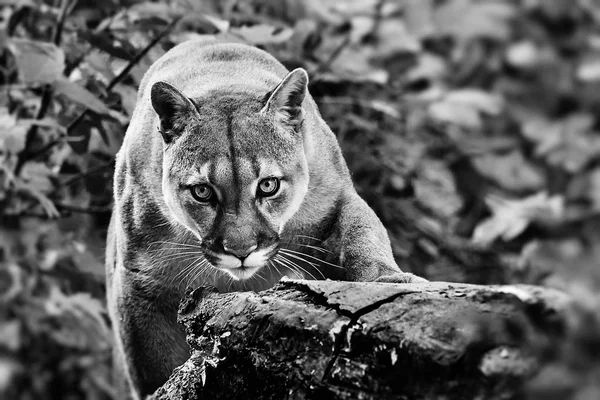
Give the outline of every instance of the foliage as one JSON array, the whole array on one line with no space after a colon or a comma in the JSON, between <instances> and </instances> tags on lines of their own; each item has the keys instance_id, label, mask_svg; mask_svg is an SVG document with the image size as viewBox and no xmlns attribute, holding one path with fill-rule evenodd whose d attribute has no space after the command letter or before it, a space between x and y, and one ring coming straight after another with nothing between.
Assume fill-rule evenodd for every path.
<instances>
[{"instance_id":1,"label":"foliage","mask_svg":"<svg viewBox=\"0 0 600 400\"><path fill-rule=\"evenodd\" d=\"M581 299L568 328L571 341L554 345L546 368L532 381L531 394L561 393L559 397L597 398L600 387L591 377L598 369L599 240L600 180L600 125L595 111L600 103L600 6L590 0L499 0L321 0L229 0L165 0L150 2L135 0L10 0L1 2L0 66L0 393L12 398L109 398L111 394L109 358L110 338L104 304L102 246L111 203L111 168L136 101L136 89L146 69L173 45L200 35L212 35L264 47L290 68L302 66L310 72L312 93L339 140L361 195L371 204L388 227L399 266L431 278L479 283L523 282L556 286Z\"/></svg>"}]
</instances>

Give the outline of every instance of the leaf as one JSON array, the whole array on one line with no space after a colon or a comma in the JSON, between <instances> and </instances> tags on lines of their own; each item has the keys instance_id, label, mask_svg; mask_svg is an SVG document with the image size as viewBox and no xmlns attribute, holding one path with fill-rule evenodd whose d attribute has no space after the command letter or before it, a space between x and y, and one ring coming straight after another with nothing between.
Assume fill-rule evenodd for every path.
<instances>
[{"instance_id":1,"label":"leaf","mask_svg":"<svg viewBox=\"0 0 600 400\"><path fill-rule=\"evenodd\" d=\"M576 76L578 80L587 83L600 81L600 58L596 57L594 58L585 59L578 67L576 72Z\"/></svg>"},{"instance_id":2,"label":"leaf","mask_svg":"<svg viewBox=\"0 0 600 400\"><path fill-rule=\"evenodd\" d=\"M77 129L71 133L71 134L68 138L68 142L71 147L75 153L79 154L83 154L87 153L89 146L90 138L92 134L92 130L96 129L96 122L91 120L90 117L86 117L79 123Z\"/></svg>"},{"instance_id":3,"label":"leaf","mask_svg":"<svg viewBox=\"0 0 600 400\"><path fill-rule=\"evenodd\" d=\"M14 115L8 114L8 110L4 108L0 112L0 149L4 150L12 154L16 154L22 151L25 146L26 135L29 128L34 125L46 128L55 129L60 132L65 133L65 128L58 124L56 120L51 118L35 119L23 119L17 120Z\"/></svg>"},{"instance_id":4,"label":"leaf","mask_svg":"<svg viewBox=\"0 0 600 400\"><path fill-rule=\"evenodd\" d=\"M24 367L15 360L4 355L0 355L0 393L4 393L13 386L15 376L23 372Z\"/></svg>"},{"instance_id":5,"label":"leaf","mask_svg":"<svg viewBox=\"0 0 600 400\"><path fill-rule=\"evenodd\" d=\"M396 18L392 19L390 18L381 20L377 22L370 16L359 15L352 18L350 22L352 28L349 33L350 43L364 48L368 48L370 52L370 59L384 59L398 54L413 53L418 53L422 48L421 43L416 36L407 30L403 20ZM376 40L377 45L367 45L368 40Z\"/></svg>"},{"instance_id":6,"label":"leaf","mask_svg":"<svg viewBox=\"0 0 600 400\"><path fill-rule=\"evenodd\" d=\"M458 90L455 90L448 93L445 98L446 101L465 104L485 114L496 115L502 111L503 107L503 102L502 98L498 96L479 89L462 89Z\"/></svg>"},{"instance_id":7,"label":"leaf","mask_svg":"<svg viewBox=\"0 0 600 400\"><path fill-rule=\"evenodd\" d=\"M560 166L570 172L579 172L592 160L600 156L600 138L596 132L592 132L594 125L594 117L587 113L576 113L560 120L554 121L539 117L534 117L524 123L522 130L524 136L536 144L535 151L536 155L545 157L550 164Z\"/></svg>"},{"instance_id":8,"label":"leaf","mask_svg":"<svg viewBox=\"0 0 600 400\"><path fill-rule=\"evenodd\" d=\"M62 77L65 66L65 55L62 49L51 43L19 38L10 38L7 43L7 47L15 57L16 63L19 71L19 75L24 83L31 84L29 83L46 84L51 83Z\"/></svg>"},{"instance_id":9,"label":"leaf","mask_svg":"<svg viewBox=\"0 0 600 400\"><path fill-rule=\"evenodd\" d=\"M116 39L107 31L103 31L96 33L92 31L83 31L79 33L83 39L87 40L91 45L114 57L120 58L129 61L135 57L135 48L125 41ZM123 46L125 44L129 45L127 47Z\"/></svg>"},{"instance_id":10,"label":"leaf","mask_svg":"<svg viewBox=\"0 0 600 400\"><path fill-rule=\"evenodd\" d=\"M137 90L131 86L122 84L117 84L113 90L115 92L119 94L121 99L121 103L127 114L131 117L133 114L137 99Z\"/></svg>"},{"instance_id":11,"label":"leaf","mask_svg":"<svg viewBox=\"0 0 600 400\"><path fill-rule=\"evenodd\" d=\"M221 32L227 32L230 27L230 22L226 20L221 19L199 12L190 12L186 10L183 14L183 18L180 20L179 25L181 30L206 34L217 34Z\"/></svg>"},{"instance_id":12,"label":"leaf","mask_svg":"<svg viewBox=\"0 0 600 400\"><path fill-rule=\"evenodd\" d=\"M508 241L513 239L519 235L533 222L548 222L548 220L560 220L564 215L564 197L557 195L549 197L547 193L542 192L535 195L519 200L509 200L496 196L490 196L484 200L492 212L492 216L482 222L475 228L472 239L475 244L482 245L489 245L498 238Z\"/></svg>"},{"instance_id":13,"label":"leaf","mask_svg":"<svg viewBox=\"0 0 600 400\"><path fill-rule=\"evenodd\" d=\"M11 128L4 131L0 136L0 148L1 148L11 154L17 154L21 152L25 147L26 136L28 128L22 125L16 125Z\"/></svg>"},{"instance_id":14,"label":"leaf","mask_svg":"<svg viewBox=\"0 0 600 400\"><path fill-rule=\"evenodd\" d=\"M478 156L496 152L504 152L512 150L520 146L521 142L517 138L510 136L484 136L460 135L464 137L451 137L464 155Z\"/></svg>"},{"instance_id":15,"label":"leaf","mask_svg":"<svg viewBox=\"0 0 600 400\"><path fill-rule=\"evenodd\" d=\"M434 21L439 33L443 35L451 35L459 39L466 40L474 38L487 38L504 41L508 39L511 33L510 22L516 14L516 10L515 6L502 2L475 2L468 0L450 0L437 9L434 15Z\"/></svg>"},{"instance_id":16,"label":"leaf","mask_svg":"<svg viewBox=\"0 0 600 400\"><path fill-rule=\"evenodd\" d=\"M178 25L182 31L189 31L213 34L219 32L226 32L230 26L230 22L224 19L214 16L217 14L207 2L188 2L186 5L181 2L144 2L132 5L129 9L129 15L135 19L148 19L157 18L166 21L181 17Z\"/></svg>"},{"instance_id":17,"label":"leaf","mask_svg":"<svg viewBox=\"0 0 600 400\"><path fill-rule=\"evenodd\" d=\"M37 5L36 4L34 0L0 0L0 6L21 6L19 7L29 6L33 7Z\"/></svg>"},{"instance_id":18,"label":"leaf","mask_svg":"<svg viewBox=\"0 0 600 400\"><path fill-rule=\"evenodd\" d=\"M12 264L5 265L0 271L0 303L6 304L13 299L22 294L24 290L23 279L23 270L16 264Z\"/></svg>"},{"instance_id":19,"label":"leaf","mask_svg":"<svg viewBox=\"0 0 600 400\"><path fill-rule=\"evenodd\" d=\"M41 119L19 119L16 126L21 126L28 129L32 126L37 126L50 129L54 129L63 134L67 132L66 128L58 123L55 119L48 117Z\"/></svg>"},{"instance_id":20,"label":"leaf","mask_svg":"<svg viewBox=\"0 0 600 400\"><path fill-rule=\"evenodd\" d=\"M74 101L86 107L90 110L101 115L109 115L111 110L96 96L80 85L65 79L60 79L53 82L53 87L56 92L64 95Z\"/></svg>"},{"instance_id":21,"label":"leaf","mask_svg":"<svg viewBox=\"0 0 600 400\"><path fill-rule=\"evenodd\" d=\"M128 10L132 17L141 18L159 17L164 20L169 19L179 14L176 9L166 2L151 2L142 2L132 5Z\"/></svg>"},{"instance_id":22,"label":"leaf","mask_svg":"<svg viewBox=\"0 0 600 400\"><path fill-rule=\"evenodd\" d=\"M372 100L369 104L373 109L378 111L393 118L401 118L401 115L398 109L397 105L385 101L379 100Z\"/></svg>"},{"instance_id":23,"label":"leaf","mask_svg":"<svg viewBox=\"0 0 600 400\"><path fill-rule=\"evenodd\" d=\"M247 26L243 26L239 28L233 28L229 31L240 36L250 43L254 45L274 44L283 43L289 40L293 34L293 30L289 28L278 28L264 24L260 24L249 27Z\"/></svg>"},{"instance_id":24,"label":"leaf","mask_svg":"<svg viewBox=\"0 0 600 400\"><path fill-rule=\"evenodd\" d=\"M41 193L50 193L54 188L54 184L52 183L52 179L55 175L51 169L43 162L31 161L26 163L23 167L21 175L22 181L26 184L34 188Z\"/></svg>"},{"instance_id":25,"label":"leaf","mask_svg":"<svg viewBox=\"0 0 600 400\"><path fill-rule=\"evenodd\" d=\"M50 317L55 317L59 329L54 329L49 332L55 341L64 346L85 349L104 349L109 346L110 336L110 330L105 320L106 311L102 302L94 298L88 293L77 293L70 295L63 293L56 285L50 288L50 294L44 305L45 310Z\"/></svg>"},{"instance_id":26,"label":"leaf","mask_svg":"<svg viewBox=\"0 0 600 400\"><path fill-rule=\"evenodd\" d=\"M520 41L509 46L506 52L506 59L509 64L515 67L520 68L529 69L535 67L541 59L540 51L536 45L531 41Z\"/></svg>"},{"instance_id":27,"label":"leaf","mask_svg":"<svg viewBox=\"0 0 600 400\"><path fill-rule=\"evenodd\" d=\"M472 161L477 170L485 177L492 180L505 189L512 191L541 190L547 182L541 170L533 165L525 158L520 150L516 149L506 154L497 155L495 154L486 154L477 157L473 157Z\"/></svg>"},{"instance_id":28,"label":"leaf","mask_svg":"<svg viewBox=\"0 0 600 400\"><path fill-rule=\"evenodd\" d=\"M22 338L21 333L22 325L21 320L15 319L8 321L3 321L0 325L0 344L2 347L12 351L17 351L21 348L22 344Z\"/></svg>"},{"instance_id":29,"label":"leaf","mask_svg":"<svg viewBox=\"0 0 600 400\"><path fill-rule=\"evenodd\" d=\"M406 0L403 12L404 20L408 31L418 37L424 37L432 34L435 30L433 23L433 0Z\"/></svg>"},{"instance_id":30,"label":"leaf","mask_svg":"<svg viewBox=\"0 0 600 400\"><path fill-rule=\"evenodd\" d=\"M439 216L448 217L454 216L463 205L463 201L458 193L454 177L446 165L442 162L431 159L423 159L418 167L418 171L413 183L416 198Z\"/></svg>"},{"instance_id":31,"label":"leaf","mask_svg":"<svg viewBox=\"0 0 600 400\"><path fill-rule=\"evenodd\" d=\"M449 92L440 100L431 104L428 110L430 117L439 121L451 123L473 129L480 129L482 125L481 114L496 115L502 111L503 107L503 101L499 96L477 89L462 89Z\"/></svg>"},{"instance_id":32,"label":"leaf","mask_svg":"<svg viewBox=\"0 0 600 400\"><path fill-rule=\"evenodd\" d=\"M115 78L115 74L111 67L112 63L111 60L111 56L99 50L94 49L89 52L90 53L86 56L85 60L88 65L99 74L100 74L105 81L110 81Z\"/></svg>"},{"instance_id":33,"label":"leaf","mask_svg":"<svg viewBox=\"0 0 600 400\"><path fill-rule=\"evenodd\" d=\"M0 114L0 149L12 154L16 154L23 150L25 143L26 129L22 127L17 127L17 121L15 116L8 113L8 109L2 107L2 114Z\"/></svg>"},{"instance_id":34,"label":"leaf","mask_svg":"<svg viewBox=\"0 0 600 400\"><path fill-rule=\"evenodd\" d=\"M424 52L418 55L418 56L416 65L406 72L406 79L408 82L412 82L424 79L431 81L439 80L446 75L448 68L446 61L441 57L428 52Z\"/></svg>"},{"instance_id":35,"label":"leaf","mask_svg":"<svg viewBox=\"0 0 600 400\"><path fill-rule=\"evenodd\" d=\"M472 129L480 129L482 125L482 120L478 111L467 104L461 103L456 103L445 101L438 101L429 105L427 112L431 118L440 122L450 123Z\"/></svg>"}]
</instances>

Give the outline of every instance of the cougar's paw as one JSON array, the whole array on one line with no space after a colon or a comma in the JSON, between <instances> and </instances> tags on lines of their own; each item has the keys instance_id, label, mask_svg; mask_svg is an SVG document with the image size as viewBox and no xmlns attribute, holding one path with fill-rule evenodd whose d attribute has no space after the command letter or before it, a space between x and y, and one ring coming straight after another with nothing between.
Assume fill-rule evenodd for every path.
<instances>
[{"instance_id":1,"label":"cougar's paw","mask_svg":"<svg viewBox=\"0 0 600 400\"><path fill-rule=\"evenodd\" d=\"M429 282L425 279L410 273L399 272L401 273L397 273L390 275L385 275L380 277L375 280L375 282L400 283L422 283Z\"/></svg>"}]
</instances>

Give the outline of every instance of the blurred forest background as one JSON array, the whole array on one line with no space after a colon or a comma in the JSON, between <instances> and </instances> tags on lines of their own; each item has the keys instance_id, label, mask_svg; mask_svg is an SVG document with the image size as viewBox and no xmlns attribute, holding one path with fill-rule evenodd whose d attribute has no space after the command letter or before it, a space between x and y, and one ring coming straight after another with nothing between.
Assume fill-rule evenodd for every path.
<instances>
[{"instance_id":1,"label":"blurred forest background","mask_svg":"<svg viewBox=\"0 0 600 400\"><path fill-rule=\"evenodd\" d=\"M399 266L429 279L476 283L528 283L560 288L578 299L564 331L569 339L537 344L546 362L527 387L529 399L600 399L600 0L165 0L154 2L130 0L0 0L0 399L110 399L112 395L110 359L110 329L105 308L103 246L111 207L113 163L135 104L137 87L146 69L173 45L205 34L253 44L271 52L289 68L301 66L310 71L310 90L339 140L360 194L370 203L388 227Z\"/></svg>"}]
</instances>

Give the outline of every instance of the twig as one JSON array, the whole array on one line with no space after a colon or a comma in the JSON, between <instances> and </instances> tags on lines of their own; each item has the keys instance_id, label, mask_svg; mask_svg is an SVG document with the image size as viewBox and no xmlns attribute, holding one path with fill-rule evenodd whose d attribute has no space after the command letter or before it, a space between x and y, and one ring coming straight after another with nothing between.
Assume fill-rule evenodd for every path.
<instances>
[{"instance_id":1,"label":"twig","mask_svg":"<svg viewBox=\"0 0 600 400\"><path fill-rule=\"evenodd\" d=\"M172 22L139 53L128 64L108 85L106 91L109 92L126 77L136 64L140 62L143 57L168 34L179 21L182 17L176 17ZM67 135L70 135L73 130L80 124L90 111L87 109L71 122L67 128Z\"/></svg>"},{"instance_id":2,"label":"twig","mask_svg":"<svg viewBox=\"0 0 600 400\"><path fill-rule=\"evenodd\" d=\"M111 90L126 77L136 64L140 62L142 58L170 32L180 20L183 16L178 16L172 20L170 24L156 37L132 60L128 64L121 72L121 73L112 80L107 87L107 91Z\"/></svg>"},{"instance_id":3,"label":"twig","mask_svg":"<svg viewBox=\"0 0 600 400\"><path fill-rule=\"evenodd\" d=\"M63 211L81 213L95 214L100 213L104 213L111 212L112 208L111 206L97 207L93 206L83 207L75 205L70 204L58 203L54 203L57 209L58 209L62 212Z\"/></svg>"},{"instance_id":4,"label":"twig","mask_svg":"<svg viewBox=\"0 0 600 400\"><path fill-rule=\"evenodd\" d=\"M378 33L380 29L383 18L383 7L385 3L385 0L378 0L375 6L375 13L373 21L373 25L369 33L365 35L364 40L372 43L377 40Z\"/></svg>"},{"instance_id":5,"label":"twig","mask_svg":"<svg viewBox=\"0 0 600 400\"><path fill-rule=\"evenodd\" d=\"M333 62L338 58L341 53L350 43L350 35L348 34L340 44L336 47L327 60L319 65L318 68L310 75L314 75L313 79L320 74L329 70Z\"/></svg>"},{"instance_id":6,"label":"twig","mask_svg":"<svg viewBox=\"0 0 600 400\"><path fill-rule=\"evenodd\" d=\"M38 129L38 125L32 125L29 129L26 134L24 150L19 154L15 168L15 175L19 175L26 161L27 161L32 157L31 148L32 144L36 137ZM62 34L70 0L62 0L60 14L53 35L52 41L56 46L60 45ZM39 107L35 118L39 120L44 118L49 108L52 99L53 93L51 85L45 85ZM73 0L76 2L79 0Z\"/></svg>"},{"instance_id":7,"label":"twig","mask_svg":"<svg viewBox=\"0 0 600 400\"><path fill-rule=\"evenodd\" d=\"M99 207L89 206L91 207L83 207L66 204L55 203L56 207L61 211L61 216L65 216L63 214L75 213L92 214L101 214L111 212L112 208L111 206ZM44 213L35 212L30 210L24 210L17 215L20 217L31 217L43 219L49 219L48 215Z\"/></svg>"},{"instance_id":8,"label":"twig","mask_svg":"<svg viewBox=\"0 0 600 400\"><path fill-rule=\"evenodd\" d=\"M133 59L128 64L120 73L109 82L106 91L109 92L128 75L131 70L136 64L140 62L143 57L174 27L181 17L175 19ZM50 142L34 153L28 153L26 161L32 160L42 155L55 146L61 143L65 136L61 135L56 139ZM72 133L89 113L89 109L86 109L67 126L66 131L66 137L71 136Z\"/></svg>"},{"instance_id":9,"label":"twig","mask_svg":"<svg viewBox=\"0 0 600 400\"><path fill-rule=\"evenodd\" d=\"M15 32L16 28L21 21L29 12L29 6L25 5L21 5L11 16L6 26L6 35L10 38Z\"/></svg>"},{"instance_id":10,"label":"twig","mask_svg":"<svg viewBox=\"0 0 600 400\"><path fill-rule=\"evenodd\" d=\"M314 99L317 103L328 104L335 104L353 106L357 106L364 109L372 110L390 117L395 119L402 120L401 116L388 112L384 109L380 107L375 106L372 101L368 101L362 100L356 98L348 97L340 97L325 96L321 97L318 97Z\"/></svg>"},{"instance_id":11,"label":"twig","mask_svg":"<svg viewBox=\"0 0 600 400\"><path fill-rule=\"evenodd\" d=\"M32 90L37 89L40 87L39 86L35 84L25 83L9 83L11 84L6 84L0 85L0 91L21 90Z\"/></svg>"},{"instance_id":12,"label":"twig","mask_svg":"<svg viewBox=\"0 0 600 400\"><path fill-rule=\"evenodd\" d=\"M58 21L55 29L53 35L52 41L56 46L60 46L62 36L62 32L64 28L64 25L68 11L72 10L78 1L79 0L73 0L73 3L71 7L69 7L70 3L70 0L62 0L60 12Z\"/></svg>"},{"instance_id":13,"label":"twig","mask_svg":"<svg viewBox=\"0 0 600 400\"><path fill-rule=\"evenodd\" d=\"M101 165L97 166L86 171L78 174L64 181L59 184L60 187L66 187L71 185L79 180L84 178L90 175L95 174L106 169L113 167L115 163L115 161L113 158L111 161Z\"/></svg>"}]
</instances>

